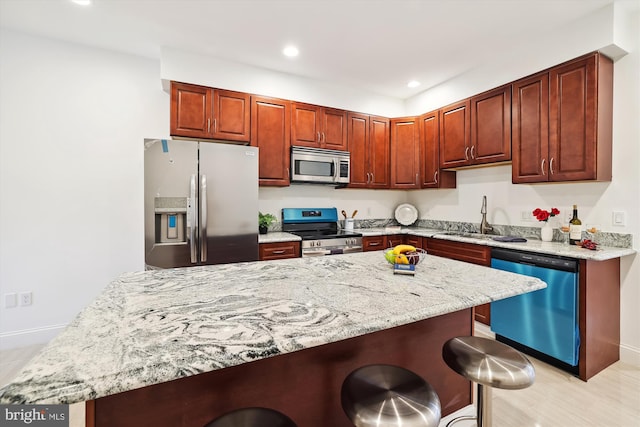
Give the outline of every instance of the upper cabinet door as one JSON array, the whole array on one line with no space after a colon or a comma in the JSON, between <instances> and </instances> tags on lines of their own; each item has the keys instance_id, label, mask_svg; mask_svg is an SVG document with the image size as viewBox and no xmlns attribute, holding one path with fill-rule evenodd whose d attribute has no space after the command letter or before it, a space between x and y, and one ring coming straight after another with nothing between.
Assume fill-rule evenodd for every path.
<instances>
[{"instance_id":1,"label":"upper cabinet door","mask_svg":"<svg viewBox=\"0 0 640 427\"><path fill-rule=\"evenodd\" d=\"M301 103L294 103L292 114L292 145L316 148L322 148L347 151L347 115L346 111L335 109L327 108Z\"/></svg>"},{"instance_id":2,"label":"upper cabinet door","mask_svg":"<svg viewBox=\"0 0 640 427\"><path fill-rule=\"evenodd\" d=\"M549 74L545 72L514 82L512 86L513 99L512 108L512 183L530 183L547 181L549 172L549 160L548 156L549 148Z\"/></svg>"},{"instance_id":3,"label":"upper cabinet door","mask_svg":"<svg viewBox=\"0 0 640 427\"><path fill-rule=\"evenodd\" d=\"M414 117L406 117L408 118L390 119L391 133L391 188L404 189L411 189L420 188L419 169L419 137L418 120Z\"/></svg>"},{"instance_id":4,"label":"upper cabinet door","mask_svg":"<svg viewBox=\"0 0 640 427\"><path fill-rule=\"evenodd\" d=\"M370 142L368 151L370 180L369 185L370 188L389 188L390 184L390 122L388 118L371 116L369 127L369 140Z\"/></svg>"},{"instance_id":5,"label":"upper cabinet door","mask_svg":"<svg viewBox=\"0 0 640 427\"><path fill-rule=\"evenodd\" d=\"M223 90L214 90L213 121L212 138L218 139L245 142L250 142L250 95L245 93L235 92Z\"/></svg>"},{"instance_id":6,"label":"upper cabinet door","mask_svg":"<svg viewBox=\"0 0 640 427\"><path fill-rule=\"evenodd\" d=\"M348 113L348 149L350 153L350 180L349 187L354 188L364 188L368 187L370 180L369 163L368 165L369 153L369 115L354 113Z\"/></svg>"},{"instance_id":7,"label":"upper cabinet door","mask_svg":"<svg viewBox=\"0 0 640 427\"><path fill-rule=\"evenodd\" d=\"M346 111L334 109L323 108L321 134L321 142L320 146L323 148L345 151L347 150L347 115Z\"/></svg>"},{"instance_id":8,"label":"upper cabinet door","mask_svg":"<svg viewBox=\"0 0 640 427\"><path fill-rule=\"evenodd\" d=\"M511 85L507 85L470 98L471 116L471 142L469 151L470 163L475 164L494 163L511 160Z\"/></svg>"},{"instance_id":9,"label":"upper cabinet door","mask_svg":"<svg viewBox=\"0 0 640 427\"><path fill-rule=\"evenodd\" d=\"M285 100L257 96L253 96L251 102L251 145L259 148L259 185L264 186L289 186L290 144L290 102Z\"/></svg>"},{"instance_id":10,"label":"upper cabinet door","mask_svg":"<svg viewBox=\"0 0 640 427\"><path fill-rule=\"evenodd\" d=\"M440 110L440 164L441 168L451 168L464 166L468 166L471 158L470 135L470 108L469 99L450 105Z\"/></svg>"},{"instance_id":11,"label":"upper cabinet door","mask_svg":"<svg viewBox=\"0 0 640 427\"><path fill-rule=\"evenodd\" d=\"M212 90L209 88L195 85L172 82L171 87L170 133L172 135L197 138L210 138L212 105Z\"/></svg>"},{"instance_id":12,"label":"upper cabinet door","mask_svg":"<svg viewBox=\"0 0 640 427\"><path fill-rule=\"evenodd\" d=\"M321 107L299 103L293 103L292 110L291 144L295 146L303 146L319 148L321 136L320 130L321 122Z\"/></svg>"},{"instance_id":13,"label":"upper cabinet door","mask_svg":"<svg viewBox=\"0 0 640 427\"><path fill-rule=\"evenodd\" d=\"M216 139L246 142L250 141L250 94L221 90L195 85L171 82L171 108L170 115L171 122L170 135L206 139Z\"/></svg>"},{"instance_id":14,"label":"upper cabinet door","mask_svg":"<svg viewBox=\"0 0 640 427\"><path fill-rule=\"evenodd\" d=\"M421 177L421 188L455 188L456 184L456 171L440 171L439 162L439 139L440 135L439 114L437 110L422 115L419 120L420 130L420 155Z\"/></svg>"},{"instance_id":15,"label":"upper cabinet door","mask_svg":"<svg viewBox=\"0 0 640 427\"><path fill-rule=\"evenodd\" d=\"M549 155L550 181L599 180L611 180L612 118L613 64L610 59L597 53L553 68L549 71L550 87L550 130Z\"/></svg>"}]
</instances>

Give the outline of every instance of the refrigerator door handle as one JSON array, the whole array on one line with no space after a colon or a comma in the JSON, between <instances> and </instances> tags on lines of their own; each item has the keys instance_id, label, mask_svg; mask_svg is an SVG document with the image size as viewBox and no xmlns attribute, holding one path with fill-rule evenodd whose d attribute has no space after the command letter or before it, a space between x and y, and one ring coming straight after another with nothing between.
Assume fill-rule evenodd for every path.
<instances>
[{"instance_id":1,"label":"refrigerator door handle","mask_svg":"<svg viewBox=\"0 0 640 427\"><path fill-rule=\"evenodd\" d=\"M207 185L206 174L201 174L200 191L201 213L200 241L201 243L201 256L200 262L207 262Z\"/></svg>"},{"instance_id":2,"label":"refrigerator door handle","mask_svg":"<svg viewBox=\"0 0 640 427\"><path fill-rule=\"evenodd\" d=\"M189 239L190 259L191 263L197 263L197 244L196 239L198 227L198 214L197 216L198 198L196 188L196 175L192 173L190 181L190 194L188 203L187 222L187 226L189 230Z\"/></svg>"}]
</instances>

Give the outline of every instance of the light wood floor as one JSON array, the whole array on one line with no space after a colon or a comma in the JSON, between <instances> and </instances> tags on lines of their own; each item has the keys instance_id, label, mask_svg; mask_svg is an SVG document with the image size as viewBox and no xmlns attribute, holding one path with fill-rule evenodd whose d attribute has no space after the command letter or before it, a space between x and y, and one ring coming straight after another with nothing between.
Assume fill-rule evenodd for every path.
<instances>
[{"instance_id":1,"label":"light wood floor","mask_svg":"<svg viewBox=\"0 0 640 427\"><path fill-rule=\"evenodd\" d=\"M564 372L535 359L531 359L536 369L536 382L532 387L522 390L493 390L493 427L640 427L640 367L618 362L592 378L586 383ZM38 345L18 349L0 352L0 387L11 381L23 365L44 346ZM70 427L84 427L84 404L77 404L70 407ZM475 426L474 422L463 421L455 424L455 427L466 427ZM475 332L479 335L488 335L483 327L479 326ZM459 412L466 414L473 414L473 408L469 407ZM443 427L451 417L446 417L440 425Z\"/></svg>"}]
</instances>

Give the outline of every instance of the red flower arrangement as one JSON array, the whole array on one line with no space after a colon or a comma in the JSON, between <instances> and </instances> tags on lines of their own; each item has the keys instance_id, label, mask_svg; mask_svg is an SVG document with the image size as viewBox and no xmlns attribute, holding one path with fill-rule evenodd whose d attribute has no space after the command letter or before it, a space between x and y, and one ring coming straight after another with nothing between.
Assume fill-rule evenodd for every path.
<instances>
[{"instance_id":1,"label":"red flower arrangement","mask_svg":"<svg viewBox=\"0 0 640 427\"><path fill-rule=\"evenodd\" d=\"M545 222L551 217L558 215L561 212L556 208L552 208L551 211L543 210L536 208L532 213L536 218L539 221L545 221Z\"/></svg>"}]
</instances>

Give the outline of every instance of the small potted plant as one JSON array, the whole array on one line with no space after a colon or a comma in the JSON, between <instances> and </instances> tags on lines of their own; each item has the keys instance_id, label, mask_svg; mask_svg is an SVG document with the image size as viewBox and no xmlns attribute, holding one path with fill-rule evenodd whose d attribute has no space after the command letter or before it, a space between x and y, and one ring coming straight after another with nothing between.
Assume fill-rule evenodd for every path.
<instances>
[{"instance_id":1,"label":"small potted plant","mask_svg":"<svg viewBox=\"0 0 640 427\"><path fill-rule=\"evenodd\" d=\"M269 226L275 221L276 221L276 217L270 213L264 214L260 212L259 213L259 233L262 234L266 234L268 231Z\"/></svg>"}]
</instances>

